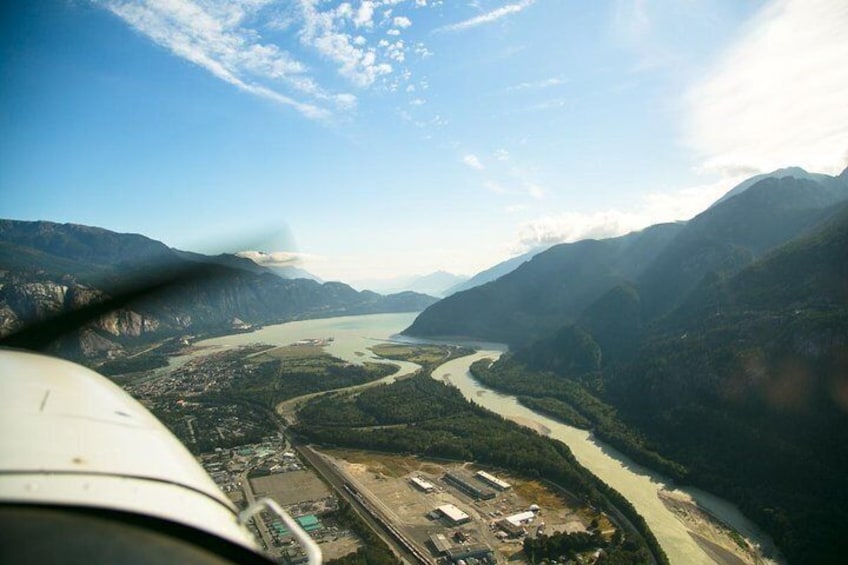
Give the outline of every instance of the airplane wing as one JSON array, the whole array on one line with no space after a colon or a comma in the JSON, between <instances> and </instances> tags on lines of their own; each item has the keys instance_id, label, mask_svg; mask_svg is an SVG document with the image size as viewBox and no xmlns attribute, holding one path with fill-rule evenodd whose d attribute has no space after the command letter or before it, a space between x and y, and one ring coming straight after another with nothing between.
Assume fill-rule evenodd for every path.
<instances>
[{"instance_id":1,"label":"airplane wing","mask_svg":"<svg viewBox=\"0 0 848 565\"><path fill-rule=\"evenodd\" d=\"M245 563L268 563L245 523L262 508L281 513L306 550L312 564L322 562L317 545L272 501L263 501L241 514L176 438L139 403L111 381L77 364L38 354L0 348L0 542L0 561L11 563L112 563L116 562Z\"/></svg>"}]
</instances>

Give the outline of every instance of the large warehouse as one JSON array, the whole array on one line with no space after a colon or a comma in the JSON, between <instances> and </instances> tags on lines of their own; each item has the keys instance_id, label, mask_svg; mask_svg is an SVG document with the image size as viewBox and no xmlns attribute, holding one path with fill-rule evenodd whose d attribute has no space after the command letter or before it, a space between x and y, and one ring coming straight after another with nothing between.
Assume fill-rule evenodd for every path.
<instances>
[{"instance_id":1,"label":"large warehouse","mask_svg":"<svg viewBox=\"0 0 848 565\"><path fill-rule=\"evenodd\" d=\"M470 517L453 504L447 504L437 508L437 511L447 518L451 523L451 525L458 525L466 523L470 521Z\"/></svg>"},{"instance_id":2,"label":"large warehouse","mask_svg":"<svg viewBox=\"0 0 848 565\"><path fill-rule=\"evenodd\" d=\"M500 491L505 491L511 488L510 484L498 478L491 474L481 470L476 473L476 477L486 483Z\"/></svg>"},{"instance_id":3,"label":"large warehouse","mask_svg":"<svg viewBox=\"0 0 848 565\"><path fill-rule=\"evenodd\" d=\"M447 472L444 477L445 481L467 494L477 499L489 500L496 497L496 492L489 488L481 486L466 475L456 472Z\"/></svg>"}]
</instances>

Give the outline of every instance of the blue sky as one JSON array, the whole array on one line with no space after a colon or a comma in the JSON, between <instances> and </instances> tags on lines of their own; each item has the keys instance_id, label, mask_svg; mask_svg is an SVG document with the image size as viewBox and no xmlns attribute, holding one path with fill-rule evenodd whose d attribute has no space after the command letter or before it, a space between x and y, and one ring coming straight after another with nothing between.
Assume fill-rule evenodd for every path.
<instances>
[{"instance_id":1,"label":"blue sky","mask_svg":"<svg viewBox=\"0 0 848 565\"><path fill-rule=\"evenodd\" d=\"M747 175L796 164L818 172L839 173L848 163L848 5L844 0L725 1L709 0L584 2L561 0L352 0L347 2L316 0L145 0L4 2L0 19L0 191L3 217L80 223L146 235L183 249L210 252L256 249L271 253L265 260L283 263L294 260L323 278L351 281L444 270L469 275L539 244L616 235L662 221L690 218Z\"/></svg>"}]
</instances>

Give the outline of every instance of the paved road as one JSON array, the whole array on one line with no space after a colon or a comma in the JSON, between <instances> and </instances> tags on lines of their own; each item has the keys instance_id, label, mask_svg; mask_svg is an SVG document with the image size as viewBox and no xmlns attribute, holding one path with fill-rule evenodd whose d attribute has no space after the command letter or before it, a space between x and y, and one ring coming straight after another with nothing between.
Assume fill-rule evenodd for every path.
<instances>
[{"instance_id":1,"label":"paved road","mask_svg":"<svg viewBox=\"0 0 848 565\"><path fill-rule=\"evenodd\" d=\"M307 446L292 444L295 448L337 492L339 496L345 499L357 513L381 538L404 563L410 565L419 563L414 555L396 541L383 524L372 516L357 498L352 495L344 488L345 478L331 465L313 450Z\"/></svg>"}]
</instances>

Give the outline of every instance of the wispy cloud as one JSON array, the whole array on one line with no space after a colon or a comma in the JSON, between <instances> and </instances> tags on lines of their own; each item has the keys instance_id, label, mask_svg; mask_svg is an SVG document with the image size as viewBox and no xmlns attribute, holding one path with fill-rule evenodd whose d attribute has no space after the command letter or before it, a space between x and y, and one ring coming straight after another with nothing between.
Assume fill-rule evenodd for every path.
<instances>
[{"instance_id":1,"label":"wispy cloud","mask_svg":"<svg viewBox=\"0 0 848 565\"><path fill-rule=\"evenodd\" d=\"M357 94L341 91L346 85L331 89L321 85L316 78L328 83L325 68L329 63L350 86L366 90L382 78L397 74L392 84L411 81L411 74L406 65L396 74L396 66L406 63L408 54L422 59L431 53L421 41L408 46L403 40L383 41L379 39L413 25L412 18L397 13L406 2L399 0L367 0L330 3L319 0L94 0L134 29L173 54L201 67L218 78L244 91L293 108L309 118L326 119L357 107ZM428 6L427 2L415 1L412 10Z\"/></svg>"},{"instance_id":2,"label":"wispy cloud","mask_svg":"<svg viewBox=\"0 0 848 565\"><path fill-rule=\"evenodd\" d=\"M732 45L705 78L692 86L688 93L689 118L688 139L704 160L703 168L718 170L769 170L788 165L799 165L812 170L835 173L848 165L848 63L848 4L843 0L781 0L770 3L757 14L738 41Z\"/></svg>"},{"instance_id":3,"label":"wispy cloud","mask_svg":"<svg viewBox=\"0 0 848 565\"><path fill-rule=\"evenodd\" d=\"M437 29L437 31L449 32L460 31L491 23L510 15L516 14L520 12L534 4L536 0L523 0L519 2L505 5L501 7L468 19L457 23L447 25Z\"/></svg>"},{"instance_id":4,"label":"wispy cloud","mask_svg":"<svg viewBox=\"0 0 848 565\"><path fill-rule=\"evenodd\" d=\"M531 82L523 82L509 87L505 90L510 91L536 90L548 88L565 84L567 81L561 78L556 77L552 77L547 79Z\"/></svg>"},{"instance_id":5,"label":"wispy cloud","mask_svg":"<svg viewBox=\"0 0 848 565\"><path fill-rule=\"evenodd\" d=\"M329 111L312 103L296 99L262 83L262 81L280 81L295 91L320 100L331 101L333 97L325 92L308 76L306 66L292 57L289 53L271 44L259 43L255 34L241 27L243 20L264 5L261 1L200 5L188 0L129 2L121 0L105 0L101 4L136 30L173 53L205 69L220 79L245 91L294 108L309 118L327 118Z\"/></svg>"},{"instance_id":6,"label":"wispy cloud","mask_svg":"<svg viewBox=\"0 0 848 565\"><path fill-rule=\"evenodd\" d=\"M744 180L745 176L732 176L715 182L692 186L677 190L659 191L648 193L634 210L628 211L612 209L585 213L571 212L543 216L518 224L518 250L525 250L539 246L578 241L584 239L601 239L623 235L659 223L690 219L707 208L735 185Z\"/></svg>"},{"instance_id":7,"label":"wispy cloud","mask_svg":"<svg viewBox=\"0 0 848 565\"><path fill-rule=\"evenodd\" d=\"M378 77L392 73L393 67L388 61L379 61L377 49L368 46L351 34L344 30L349 19L356 28L372 26L374 2L363 2L357 11L352 10L350 4L344 3L337 8L323 11L319 9L320 4L319 0L300 0L299 5L303 26L299 33L300 40L304 44L315 49L323 56L338 64L340 74L359 87L369 87Z\"/></svg>"},{"instance_id":8,"label":"wispy cloud","mask_svg":"<svg viewBox=\"0 0 848 565\"><path fill-rule=\"evenodd\" d=\"M480 171L484 170L485 166L481 162L477 156L473 154L467 154L462 158L462 162L467 166L473 169Z\"/></svg>"}]
</instances>

